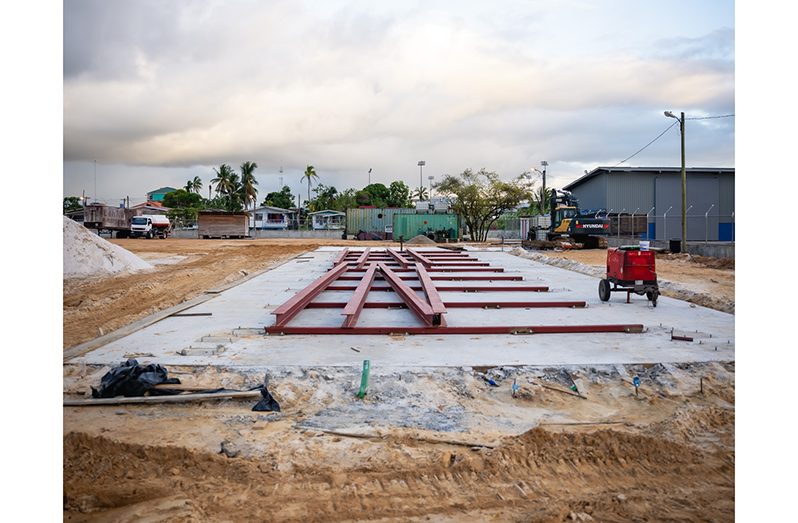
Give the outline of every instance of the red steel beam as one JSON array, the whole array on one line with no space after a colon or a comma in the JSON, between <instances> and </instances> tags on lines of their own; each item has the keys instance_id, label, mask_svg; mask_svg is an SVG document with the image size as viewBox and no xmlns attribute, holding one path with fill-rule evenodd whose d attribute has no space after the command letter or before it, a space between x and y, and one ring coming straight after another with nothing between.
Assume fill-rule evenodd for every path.
<instances>
[{"instance_id":1,"label":"red steel beam","mask_svg":"<svg viewBox=\"0 0 798 523\"><path fill-rule=\"evenodd\" d=\"M513 275L501 275L475 276L430 276L431 279L435 281L523 281L523 276ZM361 281L361 276L341 276L338 281ZM406 281L413 280L417 280L417 278L413 276L401 276L401 279Z\"/></svg>"},{"instance_id":2,"label":"red steel beam","mask_svg":"<svg viewBox=\"0 0 798 523\"><path fill-rule=\"evenodd\" d=\"M360 283L342 312L346 317L342 325L343 328L351 328L355 327L366 301L367 296L376 274L377 267L372 264L367 271Z\"/></svg>"},{"instance_id":3,"label":"red steel beam","mask_svg":"<svg viewBox=\"0 0 798 523\"><path fill-rule=\"evenodd\" d=\"M506 292L549 292L549 286L493 286L489 287L483 286L442 286L437 288L438 292L491 292L495 291ZM355 291L357 287L353 285L331 285L325 289L331 291ZM394 288L383 286L372 286L371 291L390 291ZM423 287L419 285L410 285L402 284L410 290L423 290ZM403 281L397 278L397 281Z\"/></svg>"},{"instance_id":4,"label":"red steel beam","mask_svg":"<svg viewBox=\"0 0 798 523\"><path fill-rule=\"evenodd\" d=\"M349 250L348 248L344 248L336 257L333 262L333 266L337 266L338 265L345 259L347 255Z\"/></svg>"},{"instance_id":5,"label":"red steel beam","mask_svg":"<svg viewBox=\"0 0 798 523\"><path fill-rule=\"evenodd\" d=\"M442 321L441 313L434 312L429 304L421 300L411 287L407 285L389 268L384 264L380 263L378 266L384 277L388 282L391 287L414 314L425 324L429 326L440 326Z\"/></svg>"},{"instance_id":6,"label":"red steel beam","mask_svg":"<svg viewBox=\"0 0 798 523\"><path fill-rule=\"evenodd\" d=\"M360 255L356 261L354 263L356 264L356 268L358 269L362 269L368 258L369 257L370 249L368 246Z\"/></svg>"},{"instance_id":7,"label":"red steel beam","mask_svg":"<svg viewBox=\"0 0 798 523\"><path fill-rule=\"evenodd\" d=\"M406 252L417 261L428 267L434 263L429 259L423 255L416 252L411 249L407 249Z\"/></svg>"},{"instance_id":8,"label":"red steel beam","mask_svg":"<svg viewBox=\"0 0 798 523\"><path fill-rule=\"evenodd\" d=\"M422 265L416 264L415 266L417 271L419 280L429 303L432 309L433 313L443 314L446 313L446 308L433 282Z\"/></svg>"},{"instance_id":9,"label":"red steel beam","mask_svg":"<svg viewBox=\"0 0 798 523\"><path fill-rule=\"evenodd\" d=\"M486 267L464 268L435 267L427 272L504 272L504 268L500 267ZM394 269L394 272L415 272L415 270L410 268L404 269ZM366 269L350 269L350 272L365 272Z\"/></svg>"},{"instance_id":10,"label":"red steel beam","mask_svg":"<svg viewBox=\"0 0 798 523\"><path fill-rule=\"evenodd\" d=\"M341 263L314 281L291 298L279 306L272 312L276 317L276 325L284 325L293 318L297 314L320 293L330 286L337 278L348 270L347 264Z\"/></svg>"},{"instance_id":11,"label":"red steel beam","mask_svg":"<svg viewBox=\"0 0 798 523\"><path fill-rule=\"evenodd\" d=\"M394 260L404 269L408 269L408 264L407 260L392 248L389 248L386 250L390 257Z\"/></svg>"},{"instance_id":12,"label":"red steel beam","mask_svg":"<svg viewBox=\"0 0 798 523\"><path fill-rule=\"evenodd\" d=\"M483 308L490 309L513 308L586 308L586 301L545 301L523 302L508 301L495 302L443 302L446 308ZM390 301L392 302L365 302L363 308L373 309L390 308L406 308L407 306L402 302ZM347 302L311 302L304 308L309 309L322 309L343 308L347 306Z\"/></svg>"},{"instance_id":13,"label":"red steel beam","mask_svg":"<svg viewBox=\"0 0 798 523\"><path fill-rule=\"evenodd\" d=\"M399 334L416 335L430 334L435 335L445 334L456 335L507 334L543 334L594 333L641 333L644 329L643 324L614 324L610 325L555 325L533 326L491 326L411 327L398 326L390 327L357 327L350 329L346 329L339 327L301 327L275 326L265 327L266 334L327 335L352 334L363 335Z\"/></svg>"}]
</instances>

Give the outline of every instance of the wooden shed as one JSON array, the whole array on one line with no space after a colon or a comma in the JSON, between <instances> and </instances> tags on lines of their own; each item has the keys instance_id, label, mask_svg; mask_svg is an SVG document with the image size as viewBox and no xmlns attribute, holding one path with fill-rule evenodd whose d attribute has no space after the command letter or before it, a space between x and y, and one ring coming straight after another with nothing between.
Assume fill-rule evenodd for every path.
<instances>
[{"instance_id":1,"label":"wooden shed","mask_svg":"<svg viewBox=\"0 0 798 523\"><path fill-rule=\"evenodd\" d=\"M200 211L198 214L198 236L201 238L244 238L249 237L249 218L247 213L241 212L213 211Z\"/></svg>"}]
</instances>

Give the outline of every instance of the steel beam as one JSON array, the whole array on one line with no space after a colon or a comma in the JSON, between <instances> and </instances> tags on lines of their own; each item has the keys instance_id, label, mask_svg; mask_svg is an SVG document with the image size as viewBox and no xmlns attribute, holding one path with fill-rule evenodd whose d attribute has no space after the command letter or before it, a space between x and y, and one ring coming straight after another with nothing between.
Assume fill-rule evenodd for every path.
<instances>
[{"instance_id":1,"label":"steel beam","mask_svg":"<svg viewBox=\"0 0 798 523\"><path fill-rule=\"evenodd\" d=\"M500 267L486 267L464 268L435 267L434 269L430 269L429 272L504 272L504 268ZM396 272L415 272L415 270L410 268L404 269L398 268L400 269L392 269ZM350 272L365 272L366 269L350 269Z\"/></svg>"},{"instance_id":2,"label":"steel beam","mask_svg":"<svg viewBox=\"0 0 798 523\"><path fill-rule=\"evenodd\" d=\"M508 275L470 276L436 276L430 275L430 278L434 281L523 281L523 277L516 275ZM337 280L342 281L360 281L362 276L342 276ZM407 281L417 280L416 276L401 276L401 279Z\"/></svg>"},{"instance_id":3,"label":"steel beam","mask_svg":"<svg viewBox=\"0 0 798 523\"><path fill-rule=\"evenodd\" d=\"M336 266L343 262L343 261L346 257L349 251L349 249L348 248L344 248L336 257L333 262L333 266Z\"/></svg>"},{"instance_id":4,"label":"steel beam","mask_svg":"<svg viewBox=\"0 0 798 523\"><path fill-rule=\"evenodd\" d=\"M421 286L434 313L442 314L446 313L446 308L434 284L424 268L421 264L416 264L415 266Z\"/></svg>"},{"instance_id":5,"label":"steel beam","mask_svg":"<svg viewBox=\"0 0 798 523\"><path fill-rule=\"evenodd\" d=\"M493 286L489 287L483 286L442 286L437 288L438 292L520 292L549 292L549 286ZM356 290L357 286L353 285L331 285L325 290L334 291L352 291ZM372 286L371 291L391 291L394 287L378 286ZM423 290L422 285L409 285L402 283L410 290ZM403 281L397 277L397 281Z\"/></svg>"},{"instance_id":6,"label":"steel beam","mask_svg":"<svg viewBox=\"0 0 798 523\"><path fill-rule=\"evenodd\" d=\"M364 266L369 256L370 251L371 249L367 247L360 255L356 261L354 263L356 264L356 268L361 270ZM353 262L349 262L347 263L351 263Z\"/></svg>"},{"instance_id":7,"label":"steel beam","mask_svg":"<svg viewBox=\"0 0 798 523\"><path fill-rule=\"evenodd\" d=\"M428 267L432 265L432 261L423 255L412 250L408 248L406 252L417 261Z\"/></svg>"},{"instance_id":8,"label":"steel beam","mask_svg":"<svg viewBox=\"0 0 798 523\"><path fill-rule=\"evenodd\" d=\"M317 279L274 310L272 314L276 315L276 325L284 325L293 318L297 314L320 293L330 286L337 278L348 270L348 264L341 263Z\"/></svg>"},{"instance_id":9,"label":"steel beam","mask_svg":"<svg viewBox=\"0 0 798 523\"><path fill-rule=\"evenodd\" d=\"M429 326L440 326L442 322L442 317L440 312L434 312L430 304L422 301L414 291L414 289L405 284L393 271L384 264L380 263L378 266L384 277L388 282L391 287L414 314L425 324Z\"/></svg>"},{"instance_id":10,"label":"steel beam","mask_svg":"<svg viewBox=\"0 0 798 523\"><path fill-rule=\"evenodd\" d=\"M408 264L407 260L392 248L385 249L390 257L394 260L404 269L408 269Z\"/></svg>"},{"instance_id":11,"label":"steel beam","mask_svg":"<svg viewBox=\"0 0 798 523\"><path fill-rule=\"evenodd\" d=\"M299 327L277 326L265 327L265 333L270 334L307 335L334 335L345 334L368 335L394 335L398 334L415 335L438 335L442 334L457 335L524 334L613 333L642 333L644 329L643 324L614 324L610 325L554 325L532 326L470 326L436 327L429 326L417 327L405 327L401 326L387 327L357 327L350 329L346 329L339 327Z\"/></svg>"},{"instance_id":12,"label":"steel beam","mask_svg":"<svg viewBox=\"0 0 798 523\"><path fill-rule=\"evenodd\" d=\"M374 280L376 274L377 266L372 264L369 268L341 314L347 316L342 325L343 328L351 328L355 327L367 298L369 290Z\"/></svg>"},{"instance_id":13,"label":"steel beam","mask_svg":"<svg viewBox=\"0 0 798 523\"><path fill-rule=\"evenodd\" d=\"M444 306L449 309L456 308L476 308L491 309L514 308L523 308L527 309L536 308L586 308L586 301L535 301L531 302L501 301L479 301L469 302L443 301ZM390 302L383 302L365 302L363 308L371 309L394 308L408 308L403 302L392 301ZM309 309L326 309L343 308L347 306L347 302L311 302L304 308Z\"/></svg>"}]
</instances>

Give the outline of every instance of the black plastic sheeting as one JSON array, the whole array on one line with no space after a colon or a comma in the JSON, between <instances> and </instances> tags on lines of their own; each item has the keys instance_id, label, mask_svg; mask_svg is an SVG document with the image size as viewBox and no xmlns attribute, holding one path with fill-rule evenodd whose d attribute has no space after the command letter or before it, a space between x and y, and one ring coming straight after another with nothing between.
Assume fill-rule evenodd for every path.
<instances>
[{"instance_id":1,"label":"black plastic sheeting","mask_svg":"<svg viewBox=\"0 0 798 523\"><path fill-rule=\"evenodd\" d=\"M119 396L130 397L138 397L143 396L148 392L153 395L162 394L176 394L178 391L166 390L162 391L154 388L157 384L180 384L180 380L176 378L168 378L167 369L158 364L141 365L134 359L128 359L126 362L112 369L102 377L99 389L92 388L92 398L111 398Z\"/></svg>"},{"instance_id":2,"label":"black plastic sheeting","mask_svg":"<svg viewBox=\"0 0 798 523\"><path fill-rule=\"evenodd\" d=\"M279 404L270 394L265 386L261 386L260 391L263 398L252 408L252 411L256 411L260 412L271 411L279 412L281 410Z\"/></svg>"}]
</instances>

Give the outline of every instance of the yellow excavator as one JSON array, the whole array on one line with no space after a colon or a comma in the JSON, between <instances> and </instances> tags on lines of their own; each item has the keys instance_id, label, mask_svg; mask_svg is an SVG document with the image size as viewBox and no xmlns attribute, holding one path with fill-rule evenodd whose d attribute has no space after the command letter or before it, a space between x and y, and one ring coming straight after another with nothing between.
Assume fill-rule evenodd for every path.
<instances>
[{"instance_id":1,"label":"yellow excavator","mask_svg":"<svg viewBox=\"0 0 798 523\"><path fill-rule=\"evenodd\" d=\"M600 215L601 211L590 211L584 212L580 211L578 200L568 191L553 189L550 203L551 217L551 224L547 233L548 241L567 240L582 244L586 248L607 247L607 237L609 233L609 221L606 214Z\"/></svg>"}]
</instances>

